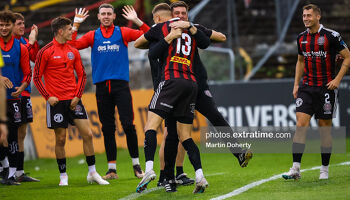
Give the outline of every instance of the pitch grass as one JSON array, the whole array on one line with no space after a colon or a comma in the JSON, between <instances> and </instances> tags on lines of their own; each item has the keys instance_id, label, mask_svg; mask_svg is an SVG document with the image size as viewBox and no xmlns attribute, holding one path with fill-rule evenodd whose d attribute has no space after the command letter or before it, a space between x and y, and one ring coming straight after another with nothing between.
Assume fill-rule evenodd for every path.
<instances>
[{"instance_id":1,"label":"pitch grass","mask_svg":"<svg viewBox=\"0 0 350 200\"><path fill-rule=\"evenodd\" d=\"M19 186L8 186L0 185L0 199L3 200L7 199L12 200L22 199L49 200L60 199L65 200L72 199L76 200L83 199L98 199L102 200L117 199L125 197L135 192L136 186L140 180L134 177L130 159L127 150L118 149L118 155L117 168L119 179L110 181L110 185L106 186L100 186L95 184L91 185L86 182L87 168L84 156L67 159L67 171L69 178L69 187L58 187L59 175L56 160L52 159L42 159L25 162L25 169L31 176L41 179L40 183L24 183ZM209 183L209 188L202 194L192 195L193 186L188 186L178 187L178 192L174 193L167 193L162 189L143 195L138 199L208 199L228 193L238 188L258 180L268 178L272 176L289 170L291 166L291 154L255 154L248 167L243 169L239 167L236 159L231 154L201 154L203 169ZM310 199L349 199L350 193L350 166L330 166L330 179L323 181L318 180L319 170L309 171L302 173L302 179L298 181L278 179L263 184L232 198L235 199ZM304 154L303 159L302 168L305 169L321 165L321 159L319 154ZM350 161L350 141L348 138L347 143L347 154L333 154L331 160L331 164L335 164L347 161ZM104 174L107 170L106 158L104 154L96 155L97 170L100 174ZM190 177L194 177L193 169L186 157L184 170ZM140 154L142 166L144 168L143 149L140 148ZM156 173L159 174L158 159L156 155L155 168ZM156 181L150 183L149 188L156 188Z\"/></svg>"}]
</instances>

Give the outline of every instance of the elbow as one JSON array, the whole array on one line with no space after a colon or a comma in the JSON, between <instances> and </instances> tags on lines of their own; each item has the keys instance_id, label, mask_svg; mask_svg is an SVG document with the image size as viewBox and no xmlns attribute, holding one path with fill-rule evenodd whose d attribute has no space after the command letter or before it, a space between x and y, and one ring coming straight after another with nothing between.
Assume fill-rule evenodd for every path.
<instances>
[{"instance_id":1,"label":"elbow","mask_svg":"<svg viewBox=\"0 0 350 200\"><path fill-rule=\"evenodd\" d=\"M220 38L220 42L225 42L227 38L226 37L223 33L222 36Z\"/></svg>"}]
</instances>

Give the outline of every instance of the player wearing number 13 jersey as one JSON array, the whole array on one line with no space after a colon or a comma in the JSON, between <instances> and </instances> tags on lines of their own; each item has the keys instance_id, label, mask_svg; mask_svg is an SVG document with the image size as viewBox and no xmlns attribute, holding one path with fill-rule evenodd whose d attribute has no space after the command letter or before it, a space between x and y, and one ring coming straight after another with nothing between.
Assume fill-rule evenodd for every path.
<instances>
[{"instance_id":1,"label":"player wearing number 13 jersey","mask_svg":"<svg viewBox=\"0 0 350 200\"><path fill-rule=\"evenodd\" d=\"M298 47L298 60L296 66L296 70L293 94L296 101L296 109L297 129L293 139L293 144L292 148L293 154L293 166L288 173L284 174L282 178L289 179L300 179L300 165L305 146L306 131L301 127L309 127L311 117L315 115L320 127L331 127L333 114L335 114L337 103L337 89L343 77L347 72L350 62L350 51L338 32L324 28L319 21L321 17L321 11L317 5L310 4L303 7L303 21L307 30L299 34L297 41ZM320 130L321 136L321 152L322 164L319 179L328 179L328 167L332 150L332 136L330 130ZM342 66L338 74L335 76L335 58L338 53L344 58ZM299 82L302 77L304 71L303 83L299 88Z\"/></svg>"},{"instance_id":2,"label":"player wearing number 13 jersey","mask_svg":"<svg viewBox=\"0 0 350 200\"><path fill-rule=\"evenodd\" d=\"M145 129L145 143L144 147L146 164L145 176L138 185L136 189L137 192L142 192L150 181L155 179L156 176L153 170L154 147L156 142L151 135L155 135L156 131L164 119L170 116L176 118L179 138L185 148L188 152L190 160L196 171L196 179L204 179L201 165L200 154L198 148L193 141L190 134L192 126L193 117L197 92L197 87L195 75L193 69L193 64L194 56L198 46L200 48L205 48L209 46L210 42L209 38L201 31L192 25L187 29L178 29L170 28L170 24L179 19L172 19L166 22L157 24L148 31L144 36L149 42L157 42L163 40L165 36L171 38L168 42L169 46L168 50L160 58L162 73L162 77L157 89L153 96L149 106L148 118Z\"/></svg>"}]
</instances>

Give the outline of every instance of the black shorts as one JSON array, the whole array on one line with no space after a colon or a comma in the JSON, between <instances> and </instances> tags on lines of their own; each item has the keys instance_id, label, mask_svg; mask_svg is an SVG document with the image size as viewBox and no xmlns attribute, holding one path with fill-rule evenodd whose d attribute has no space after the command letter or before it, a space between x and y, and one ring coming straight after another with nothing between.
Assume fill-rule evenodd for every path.
<instances>
[{"instance_id":1,"label":"black shorts","mask_svg":"<svg viewBox=\"0 0 350 200\"><path fill-rule=\"evenodd\" d=\"M197 93L197 84L192 81L184 79L173 79L169 80L163 81L159 83L158 88L155 92L153 96L149 106L149 110L154 112L158 114L160 110L161 112L166 114L168 116L160 116L164 118L171 115L178 119L188 119L184 121L189 121L188 118L193 120L195 108L195 104Z\"/></svg>"},{"instance_id":2,"label":"black shorts","mask_svg":"<svg viewBox=\"0 0 350 200\"><path fill-rule=\"evenodd\" d=\"M18 125L22 122L21 111L21 102L18 98L18 100L7 100L7 114L8 122L11 124Z\"/></svg>"},{"instance_id":3,"label":"black shorts","mask_svg":"<svg viewBox=\"0 0 350 200\"><path fill-rule=\"evenodd\" d=\"M33 122L33 114L32 107L31 98L26 96L22 96L21 101L21 107L22 123L28 123Z\"/></svg>"},{"instance_id":4,"label":"black shorts","mask_svg":"<svg viewBox=\"0 0 350 200\"><path fill-rule=\"evenodd\" d=\"M296 112L300 112L308 114L311 116L314 115L316 119L331 119L335 116L338 100L338 90L329 90L325 87L311 86L303 85L299 87L296 103Z\"/></svg>"},{"instance_id":5,"label":"black shorts","mask_svg":"<svg viewBox=\"0 0 350 200\"><path fill-rule=\"evenodd\" d=\"M46 112L47 118L47 127L51 129L60 128L68 128L68 122L72 125L74 125L73 119L88 119L88 117L85 109L81 101L79 101L77 105L75 110L71 110L70 107L71 100L62 100L64 101L59 101L55 106L51 106L48 102L47 105L47 114Z\"/></svg>"}]
</instances>

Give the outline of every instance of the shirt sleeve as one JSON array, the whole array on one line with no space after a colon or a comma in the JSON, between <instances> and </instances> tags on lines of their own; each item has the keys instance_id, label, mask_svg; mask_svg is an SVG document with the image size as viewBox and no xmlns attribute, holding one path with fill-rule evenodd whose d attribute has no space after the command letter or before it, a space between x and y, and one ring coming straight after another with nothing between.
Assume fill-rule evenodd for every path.
<instances>
[{"instance_id":1,"label":"shirt sleeve","mask_svg":"<svg viewBox=\"0 0 350 200\"><path fill-rule=\"evenodd\" d=\"M30 42L26 43L28 44L27 48L28 46L28 49L30 61L35 62L36 57L39 50L39 46L37 41L34 41L36 42L32 45L28 43Z\"/></svg>"},{"instance_id":2,"label":"shirt sleeve","mask_svg":"<svg viewBox=\"0 0 350 200\"><path fill-rule=\"evenodd\" d=\"M210 38L203 33L200 29L197 29L197 31L195 35L194 36L195 39L197 43L197 46L202 49L203 49L207 48L210 44Z\"/></svg>"},{"instance_id":3,"label":"shirt sleeve","mask_svg":"<svg viewBox=\"0 0 350 200\"><path fill-rule=\"evenodd\" d=\"M36 87L42 96L43 96L47 101L50 96L46 90L44 85L42 81L42 77L46 67L47 63L47 59L45 54L45 50L47 49L41 49L38 53L38 55L35 62L34 73L33 80Z\"/></svg>"},{"instance_id":4,"label":"shirt sleeve","mask_svg":"<svg viewBox=\"0 0 350 200\"><path fill-rule=\"evenodd\" d=\"M77 31L75 31L72 36L72 40L67 42L70 45L74 47L79 50L82 49L89 48L87 47L92 47L94 42L94 37L95 31L90 31L81 37L82 38L76 39L77 35Z\"/></svg>"},{"instance_id":5,"label":"shirt sleeve","mask_svg":"<svg viewBox=\"0 0 350 200\"><path fill-rule=\"evenodd\" d=\"M145 39L150 42L157 41L158 41L160 37L161 25L162 24L157 24L157 25L152 27L149 31L144 34Z\"/></svg>"},{"instance_id":6,"label":"shirt sleeve","mask_svg":"<svg viewBox=\"0 0 350 200\"><path fill-rule=\"evenodd\" d=\"M28 50L27 47L22 44L20 45L21 51L20 66L22 70L23 74L23 78L21 82L27 82L29 86L31 81L32 75L32 73L30 65L29 56Z\"/></svg>"},{"instance_id":7,"label":"shirt sleeve","mask_svg":"<svg viewBox=\"0 0 350 200\"><path fill-rule=\"evenodd\" d=\"M86 82L86 74L83 66L82 63L80 55L78 51L75 51L75 57L76 57L74 65L75 70L78 77L78 81L77 88L75 95L76 97L81 98L84 91L85 86Z\"/></svg>"},{"instance_id":8,"label":"shirt sleeve","mask_svg":"<svg viewBox=\"0 0 350 200\"><path fill-rule=\"evenodd\" d=\"M212 34L212 30L205 27L201 25L198 24L194 25L206 35L210 38Z\"/></svg>"},{"instance_id":9,"label":"shirt sleeve","mask_svg":"<svg viewBox=\"0 0 350 200\"><path fill-rule=\"evenodd\" d=\"M336 52L340 52L342 50L346 48L348 48L346 44L342 38L339 33L334 31L333 33L332 31L332 37L331 35L332 41L332 43L334 48Z\"/></svg>"},{"instance_id":10,"label":"shirt sleeve","mask_svg":"<svg viewBox=\"0 0 350 200\"><path fill-rule=\"evenodd\" d=\"M123 40L124 43L127 47L128 45L128 43L134 41L144 34L145 33L141 30L137 30L126 27L120 27Z\"/></svg>"},{"instance_id":11,"label":"shirt sleeve","mask_svg":"<svg viewBox=\"0 0 350 200\"><path fill-rule=\"evenodd\" d=\"M297 38L297 45L298 53L299 55L303 55L302 50L300 46L300 40L301 36L300 34Z\"/></svg>"}]
</instances>

